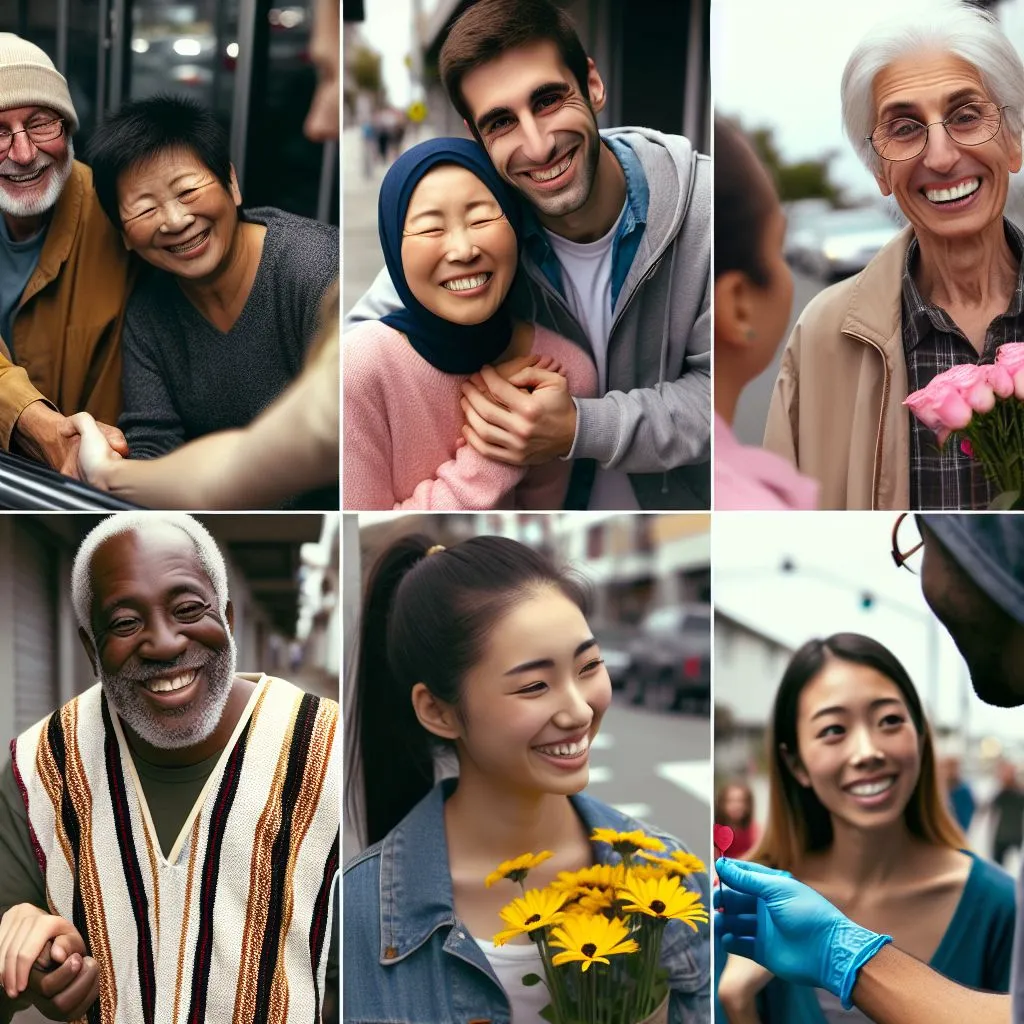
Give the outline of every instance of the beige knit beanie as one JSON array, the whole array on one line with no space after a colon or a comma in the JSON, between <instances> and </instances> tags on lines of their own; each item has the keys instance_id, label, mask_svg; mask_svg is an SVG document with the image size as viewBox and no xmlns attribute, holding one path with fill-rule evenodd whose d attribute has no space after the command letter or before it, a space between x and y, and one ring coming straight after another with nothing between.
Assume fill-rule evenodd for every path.
<instances>
[{"instance_id":1,"label":"beige knit beanie","mask_svg":"<svg viewBox=\"0 0 1024 1024\"><path fill-rule=\"evenodd\" d=\"M39 106L52 109L66 119L65 132L68 137L77 130L79 124L66 81L43 50L30 42L12 33L0 32L0 110L4 110L30 106Z\"/></svg>"}]
</instances>

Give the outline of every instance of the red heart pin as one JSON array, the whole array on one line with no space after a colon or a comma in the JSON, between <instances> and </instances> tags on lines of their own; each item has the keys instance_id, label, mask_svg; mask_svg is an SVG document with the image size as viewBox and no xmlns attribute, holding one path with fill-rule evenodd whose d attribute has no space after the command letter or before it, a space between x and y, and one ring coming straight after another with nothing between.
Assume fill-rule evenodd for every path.
<instances>
[{"instance_id":1,"label":"red heart pin","mask_svg":"<svg viewBox=\"0 0 1024 1024\"><path fill-rule=\"evenodd\" d=\"M713 829L714 841L715 846L718 851L718 856L725 855L730 847L732 846L735 838L733 829L727 826L715 824Z\"/></svg>"}]
</instances>

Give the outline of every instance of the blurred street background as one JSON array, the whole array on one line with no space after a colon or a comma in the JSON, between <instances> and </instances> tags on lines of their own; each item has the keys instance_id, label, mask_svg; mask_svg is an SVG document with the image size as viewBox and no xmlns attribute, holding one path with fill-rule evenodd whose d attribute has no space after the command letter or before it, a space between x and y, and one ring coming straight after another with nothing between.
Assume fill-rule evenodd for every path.
<instances>
[{"instance_id":1,"label":"blurred street background","mask_svg":"<svg viewBox=\"0 0 1024 1024\"><path fill-rule=\"evenodd\" d=\"M511 537L552 556L558 564L568 564L593 584L593 606L589 621L613 680L614 698L592 752L588 793L682 839L704 861L710 855L710 518L706 515L514 514L510 513L414 515L384 513L343 516L343 608L347 665L353 656L360 604L361 579L383 549L402 533L421 532L448 546L474 535L492 534ZM344 837L346 858L360 850L355 828L347 817Z\"/></svg>"},{"instance_id":2,"label":"blurred street background","mask_svg":"<svg viewBox=\"0 0 1024 1024\"><path fill-rule=\"evenodd\" d=\"M756 516L717 513L713 549L715 600L715 792L738 782L752 791L755 830L759 835L768 810L767 729L776 692L789 658L807 640L840 632L861 632L884 644L899 658L913 680L934 729L939 764L957 765L959 784L950 780L951 805L963 814L973 804L965 829L973 850L992 859L997 840L1005 850L1004 867L1015 872L1024 838L1024 794L1018 782L1024 762L1024 713L991 707L974 695L967 670L954 644L929 610L920 592L920 577L894 567L890 553L894 513L821 513L805 515L762 513ZM900 527L900 548L907 551L919 538L911 516Z\"/></svg>"},{"instance_id":3,"label":"blurred street background","mask_svg":"<svg viewBox=\"0 0 1024 1024\"><path fill-rule=\"evenodd\" d=\"M383 265L376 229L376 208L380 181L394 157L416 142L435 136L467 136L463 125L448 102L437 75L437 57L450 25L468 4L468 0L343 0L344 150L344 276L343 311L349 309L364 292ZM585 49L594 60L608 91L608 103L597 119L600 127L639 125L689 137L703 153L710 152L709 0L636 0L628 5L614 0L556 0L572 16Z\"/></svg>"},{"instance_id":4,"label":"blurred street background","mask_svg":"<svg viewBox=\"0 0 1024 1024\"><path fill-rule=\"evenodd\" d=\"M231 136L231 155L246 206L272 205L294 213L339 224L338 143L313 144L303 136L302 125L315 88L316 74L308 52L314 5L307 0L105 0L0 0L0 32L14 32L41 47L67 79L81 127L74 139L77 157L82 160L94 128L105 113L116 111L126 100L146 98L160 92L190 97L212 109Z\"/></svg>"},{"instance_id":5,"label":"blurred street background","mask_svg":"<svg viewBox=\"0 0 1024 1024\"><path fill-rule=\"evenodd\" d=\"M863 0L855 4L822 3L818 0L788 0L784 19L776 7L753 0L714 0L711 11L711 43L716 115L734 120L750 137L759 156L773 174L787 214L786 255L794 270L795 286L791 328L810 299L829 284L859 271L905 223L893 200L884 200L871 173L861 164L842 128L840 93L841 73L854 46L869 29L886 19L893 9L891 0ZM781 346L772 365L743 392L736 411L735 432L742 443L760 444L782 352ZM974 5L992 11L1020 52L1024 52L1024 0L980 0ZM1013 176L1006 214L1017 223L1024 223L1024 178ZM942 0L903 0L898 7L901 13L925 12ZM764 73L766 59L771 62L771 74Z\"/></svg>"}]
</instances>

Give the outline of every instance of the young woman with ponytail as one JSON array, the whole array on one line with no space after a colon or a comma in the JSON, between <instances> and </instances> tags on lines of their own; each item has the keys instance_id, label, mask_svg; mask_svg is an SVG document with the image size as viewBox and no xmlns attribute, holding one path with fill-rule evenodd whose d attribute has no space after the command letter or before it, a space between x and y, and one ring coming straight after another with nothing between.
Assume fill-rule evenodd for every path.
<instances>
[{"instance_id":1,"label":"young woman with ponytail","mask_svg":"<svg viewBox=\"0 0 1024 1024\"><path fill-rule=\"evenodd\" d=\"M361 783L369 848L349 862L344 875L344 1020L350 1024L469 1022L541 1024L539 1012L547 1002L544 985L522 986L521 976L541 969L533 942L494 947L489 939L504 926L498 912L519 890L503 882L487 889L483 881L499 863L527 852L551 851L553 855L530 872L528 887L543 887L559 873L614 859L608 846L589 841L594 827L628 831L647 827L581 792L588 782L589 749L611 699L611 683L585 616L585 589L533 550L503 537L478 537L444 550L422 535L400 539L384 553L372 571L364 601L349 742L349 799L354 779ZM709 935L672 920L664 936L661 965L669 972L671 1024L710 1020ZM459 777L434 785L434 756L440 744L455 748ZM676 839L658 834L669 850L685 849Z\"/></svg>"}]
</instances>

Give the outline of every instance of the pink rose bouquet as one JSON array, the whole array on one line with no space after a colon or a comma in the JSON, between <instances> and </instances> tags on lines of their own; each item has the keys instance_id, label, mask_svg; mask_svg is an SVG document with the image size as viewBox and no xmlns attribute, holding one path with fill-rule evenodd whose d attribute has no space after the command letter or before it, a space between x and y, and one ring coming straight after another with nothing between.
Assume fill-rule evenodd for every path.
<instances>
[{"instance_id":1,"label":"pink rose bouquet","mask_svg":"<svg viewBox=\"0 0 1024 1024\"><path fill-rule=\"evenodd\" d=\"M1018 507L1024 493L1024 343L1006 343L998 349L995 363L982 365L966 364L956 366L936 376L926 387L911 394L904 403L923 424L936 433L940 447L958 435L960 450L980 463L986 475L998 488L1000 493L991 506L994 510Z\"/></svg>"}]
</instances>

